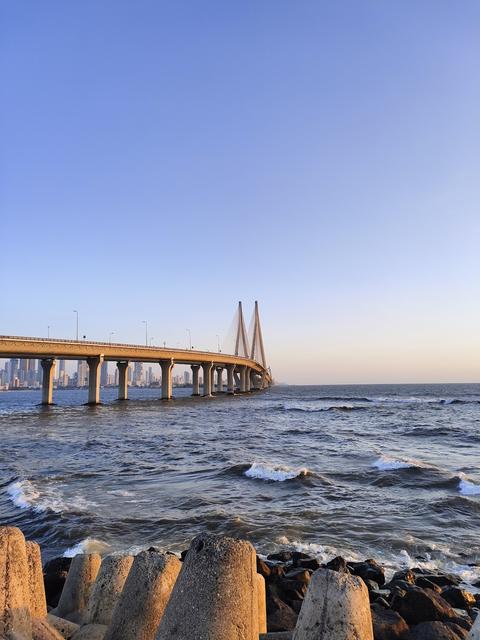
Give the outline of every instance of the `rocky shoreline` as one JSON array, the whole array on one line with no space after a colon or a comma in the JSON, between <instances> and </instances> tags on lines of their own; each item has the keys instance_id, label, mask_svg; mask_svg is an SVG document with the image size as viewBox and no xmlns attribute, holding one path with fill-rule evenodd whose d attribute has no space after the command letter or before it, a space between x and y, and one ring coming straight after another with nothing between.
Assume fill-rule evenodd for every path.
<instances>
[{"instance_id":1,"label":"rocky shoreline","mask_svg":"<svg viewBox=\"0 0 480 640\"><path fill-rule=\"evenodd\" d=\"M352 563L339 556L324 564L301 551L284 551L261 558L248 542L221 536L199 535L180 557L152 547L136 555L111 554L102 558L96 553L51 559L42 568L40 547L35 542L26 542L20 530L12 527L0 527L0 639L13 640L243 640L425 640L480 640L480 594L474 594L463 587L459 576L416 568L399 571L387 582L383 567L373 559Z\"/></svg>"}]
</instances>

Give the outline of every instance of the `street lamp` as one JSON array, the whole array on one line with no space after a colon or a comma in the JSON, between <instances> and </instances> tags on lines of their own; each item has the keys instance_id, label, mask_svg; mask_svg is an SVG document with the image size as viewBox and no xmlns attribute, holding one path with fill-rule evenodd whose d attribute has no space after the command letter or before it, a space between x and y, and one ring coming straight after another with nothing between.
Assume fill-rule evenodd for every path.
<instances>
[{"instance_id":1,"label":"street lamp","mask_svg":"<svg viewBox=\"0 0 480 640\"><path fill-rule=\"evenodd\" d=\"M111 344L111 336L115 334L115 332L113 331L109 333L109 344Z\"/></svg>"},{"instance_id":2,"label":"street lamp","mask_svg":"<svg viewBox=\"0 0 480 640\"><path fill-rule=\"evenodd\" d=\"M187 328L186 331L188 333L189 339L189 347L191 351L192 347L191 333L190 329Z\"/></svg>"},{"instance_id":3,"label":"street lamp","mask_svg":"<svg viewBox=\"0 0 480 640\"><path fill-rule=\"evenodd\" d=\"M221 352L220 345L220 339L218 334L216 335L217 339L217 346L219 354Z\"/></svg>"},{"instance_id":4,"label":"street lamp","mask_svg":"<svg viewBox=\"0 0 480 640\"><path fill-rule=\"evenodd\" d=\"M47 336L49 339L50 335L50 325L48 325L47 328Z\"/></svg>"},{"instance_id":5,"label":"street lamp","mask_svg":"<svg viewBox=\"0 0 480 640\"><path fill-rule=\"evenodd\" d=\"M143 320L142 323L145 324L145 344L148 348L148 325L146 320Z\"/></svg>"},{"instance_id":6,"label":"street lamp","mask_svg":"<svg viewBox=\"0 0 480 640\"><path fill-rule=\"evenodd\" d=\"M79 337L79 313L77 310L73 310L73 314L74 312L76 315L76 341L78 341Z\"/></svg>"}]
</instances>

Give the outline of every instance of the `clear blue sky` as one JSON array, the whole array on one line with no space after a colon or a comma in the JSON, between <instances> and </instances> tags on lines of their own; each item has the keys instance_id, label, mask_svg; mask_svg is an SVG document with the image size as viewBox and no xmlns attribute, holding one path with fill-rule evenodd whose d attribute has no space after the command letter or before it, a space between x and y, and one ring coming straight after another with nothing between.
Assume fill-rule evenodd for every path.
<instances>
[{"instance_id":1,"label":"clear blue sky","mask_svg":"<svg viewBox=\"0 0 480 640\"><path fill-rule=\"evenodd\" d=\"M184 344L188 326L195 346L216 348L216 333L225 336L239 298L250 312L254 298L260 301L267 351L276 378L290 382L368 382L480 380L480 4L475 0L300 2L277 0L260 2L52 1L2 2L0 13L0 234L2 239L0 333L33 335L74 336L74 308L80 311L80 332L93 339L107 339L111 330L119 341L142 342L145 318L156 343Z\"/></svg>"}]
</instances>

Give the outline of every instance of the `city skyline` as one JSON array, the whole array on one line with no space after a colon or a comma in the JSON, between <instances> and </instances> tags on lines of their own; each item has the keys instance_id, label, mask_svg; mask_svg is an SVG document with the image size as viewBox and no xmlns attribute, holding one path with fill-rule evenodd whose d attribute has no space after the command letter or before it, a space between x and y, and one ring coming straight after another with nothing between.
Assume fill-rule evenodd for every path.
<instances>
[{"instance_id":1,"label":"city skyline","mask_svg":"<svg viewBox=\"0 0 480 640\"><path fill-rule=\"evenodd\" d=\"M248 3L237 6L215 2L194 6L115 2L67 4L54 1L41 5L29 0L0 7L0 70L3 79L0 104L0 205L5 243L0 324L1 334L75 338L77 309L80 335L95 340L143 344L146 330L156 346L189 344L215 351L227 334L237 300L245 301L247 322L254 300L259 299L268 362L276 380L293 384L465 382L479 380L480 180L480 131L477 108L480 103L480 6L472 0L457 5L441 0L411 4L283 2Z\"/></svg>"}]
</instances>

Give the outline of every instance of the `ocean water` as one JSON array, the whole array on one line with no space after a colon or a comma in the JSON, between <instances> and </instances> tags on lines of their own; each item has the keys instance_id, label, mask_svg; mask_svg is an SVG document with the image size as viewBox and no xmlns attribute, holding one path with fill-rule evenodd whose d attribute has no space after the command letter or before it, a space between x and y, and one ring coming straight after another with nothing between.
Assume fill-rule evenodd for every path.
<instances>
[{"instance_id":1,"label":"ocean water","mask_svg":"<svg viewBox=\"0 0 480 640\"><path fill-rule=\"evenodd\" d=\"M480 385L280 386L249 396L220 396L210 399L189 398L186 390L176 390L176 399L168 403L158 401L159 390L131 389L129 402L118 403L113 390L102 390L102 406L85 407L86 391L57 391L53 396L58 405L42 409L38 391L0 392L0 521L20 527L28 537L41 543L44 558L87 550L109 551L135 549L154 544L177 551L187 547L191 538L203 530L250 539L260 553L293 548L304 550L326 561L340 553L351 559L373 557L386 564L388 571L414 565L457 572L470 584L480 579Z\"/></svg>"}]
</instances>

